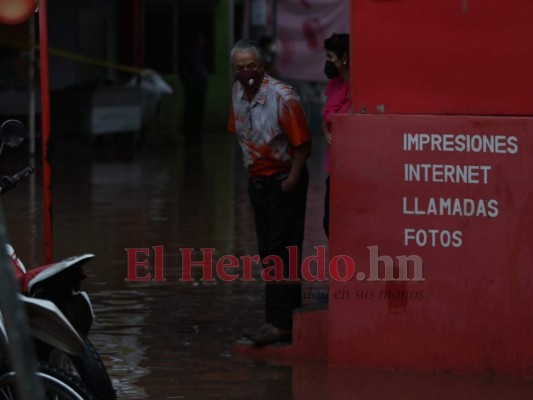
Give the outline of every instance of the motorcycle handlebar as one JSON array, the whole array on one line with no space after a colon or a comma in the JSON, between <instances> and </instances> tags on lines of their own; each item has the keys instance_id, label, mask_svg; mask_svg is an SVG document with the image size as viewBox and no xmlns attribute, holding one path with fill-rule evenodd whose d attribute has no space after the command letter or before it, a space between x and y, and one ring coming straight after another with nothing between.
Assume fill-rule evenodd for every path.
<instances>
[{"instance_id":1,"label":"motorcycle handlebar","mask_svg":"<svg viewBox=\"0 0 533 400\"><path fill-rule=\"evenodd\" d=\"M12 176L4 176L0 178L0 195L12 189L16 186L16 183L34 173L35 169L29 166L18 172Z\"/></svg>"},{"instance_id":2,"label":"motorcycle handlebar","mask_svg":"<svg viewBox=\"0 0 533 400\"><path fill-rule=\"evenodd\" d=\"M33 167L29 166L28 166L11 177L11 179L15 181L16 182L20 181L22 179L27 177L35 172L35 170Z\"/></svg>"}]
</instances>

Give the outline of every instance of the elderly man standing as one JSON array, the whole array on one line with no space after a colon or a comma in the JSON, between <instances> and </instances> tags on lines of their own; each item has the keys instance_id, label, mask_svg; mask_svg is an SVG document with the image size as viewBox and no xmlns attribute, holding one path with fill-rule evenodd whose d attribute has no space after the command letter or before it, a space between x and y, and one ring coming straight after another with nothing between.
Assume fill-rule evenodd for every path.
<instances>
[{"instance_id":1,"label":"elderly man standing","mask_svg":"<svg viewBox=\"0 0 533 400\"><path fill-rule=\"evenodd\" d=\"M249 176L249 194L254 211L257 238L260 255L265 267L272 267L273 256L278 256L283 262L283 280L267 281L265 295L265 323L255 331L245 333L256 345L266 345L282 341L290 341L292 336L292 311L301 305L301 280L289 280L289 245L298 248L298 272L301 261L301 252L303 241L307 191L309 179L306 162L311 150L311 137L299 97L291 87L265 73L261 52L257 46L246 40L239 40L231 50L232 67L236 77L232 93L232 108L227 129L236 135L242 151L244 164Z\"/></svg>"}]
</instances>

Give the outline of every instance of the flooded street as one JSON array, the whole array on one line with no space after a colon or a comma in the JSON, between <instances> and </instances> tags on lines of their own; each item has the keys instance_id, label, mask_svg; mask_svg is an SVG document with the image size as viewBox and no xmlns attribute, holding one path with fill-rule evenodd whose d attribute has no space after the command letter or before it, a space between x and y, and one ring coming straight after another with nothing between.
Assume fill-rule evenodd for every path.
<instances>
[{"instance_id":1,"label":"flooded street","mask_svg":"<svg viewBox=\"0 0 533 400\"><path fill-rule=\"evenodd\" d=\"M181 248L195 248L194 259L201 259L200 248L215 248L214 259L228 253L237 256L257 254L253 220L247 192L247 181L233 137L223 132L205 135L203 145L187 146L182 142L153 146L133 147L125 137L102 138L91 145L66 140L52 147L53 187L54 255L56 259L84 253L94 253L97 257L84 268L89 278L83 283L93 302L97 318L90 337L102 355L120 399L188 399L192 400L231 399L327 400L412 399L419 400L533 399L533 382L518 379L417 373L373 372L336 367L310 362L296 362L286 365L231 355L231 347L243 329L255 327L262 322L263 307L261 282L202 282L198 273L194 282L181 282ZM42 203L41 166L38 160L29 162L37 167L36 175L3 198L10 241L28 268L42 264ZM310 162L311 183L309 191L305 253L311 254L313 246L326 244L322 229L322 211L325 174L322 170L323 147L317 137L314 153ZM127 282L127 248L150 248L149 271L154 272L154 246L163 246L165 282ZM1 162L2 174L13 173L29 163L23 148L7 153ZM304 304L320 303L324 287L307 284L304 288ZM145 273L139 266L138 274L143 277Z\"/></svg>"}]
</instances>

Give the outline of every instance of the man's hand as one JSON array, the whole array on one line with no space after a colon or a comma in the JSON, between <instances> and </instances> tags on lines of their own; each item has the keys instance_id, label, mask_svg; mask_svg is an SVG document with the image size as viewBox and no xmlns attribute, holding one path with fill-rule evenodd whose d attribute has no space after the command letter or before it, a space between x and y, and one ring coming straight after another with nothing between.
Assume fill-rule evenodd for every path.
<instances>
[{"instance_id":1,"label":"man's hand","mask_svg":"<svg viewBox=\"0 0 533 400\"><path fill-rule=\"evenodd\" d=\"M288 178L284 179L281 183L281 187L282 191L287 192L285 193L290 193L294 191L298 183L298 179L291 178L290 175Z\"/></svg>"},{"instance_id":2,"label":"man's hand","mask_svg":"<svg viewBox=\"0 0 533 400\"><path fill-rule=\"evenodd\" d=\"M289 193L293 191L298 184L300 179L300 176L306 165L306 161L310 154L311 148L311 142L310 140L295 148L293 162L291 170L287 178L281 182L281 189L285 192Z\"/></svg>"}]
</instances>

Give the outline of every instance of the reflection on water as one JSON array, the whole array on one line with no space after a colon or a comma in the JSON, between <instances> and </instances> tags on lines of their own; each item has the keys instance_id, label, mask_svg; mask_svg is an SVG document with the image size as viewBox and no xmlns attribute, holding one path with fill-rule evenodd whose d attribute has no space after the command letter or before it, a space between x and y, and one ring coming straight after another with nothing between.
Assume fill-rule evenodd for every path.
<instances>
[{"instance_id":1,"label":"reflection on water","mask_svg":"<svg viewBox=\"0 0 533 400\"><path fill-rule=\"evenodd\" d=\"M367 372L336 368L310 363L286 365L233 357L229 350L243 329L257 326L262 320L262 285L258 282L180 282L180 247L196 248L195 257L201 247L216 248L216 258L224 254L257 254L254 228L245 179L233 138L223 133L208 135L203 145L187 148L181 143L164 147L135 149L110 140L90 146L82 143L64 142L55 146L53 153L55 258L90 252L97 255L86 267L88 278L84 286L91 296L97 318L90 336L102 356L121 399L298 399L383 399L391 397L402 399L527 399L533 394L530 382L432 375ZM42 253L41 176L37 174L34 185L24 181L4 199L9 234L18 254L28 267L39 265ZM318 140L310 166L312 177L309 191L307 233L304 255L325 242L321 227L324 174L321 169L322 152ZM126 282L126 248L150 248L164 245L166 282ZM3 173L13 172L28 164L23 151L16 150L0 161ZM323 302L324 287L307 285L304 289L304 303Z\"/></svg>"},{"instance_id":2,"label":"reflection on water","mask_svg":"<svg viewBox=\"0 0 533 400\"><path fill-rule=\"evenodd\" d=\"M131 297L131 291L117 290L111 291L103 290L92 296L95 306L94 310L97 317L91 337L95 345L98 349L112 377L113 384L122 398L133 398L144 399L149 398L144 389L134 383L150 372L146 369L141 367L141 363L144 357L144 349L139 339L143 332L144 318L143 305Z\"/></svg>"}]
</instances>

